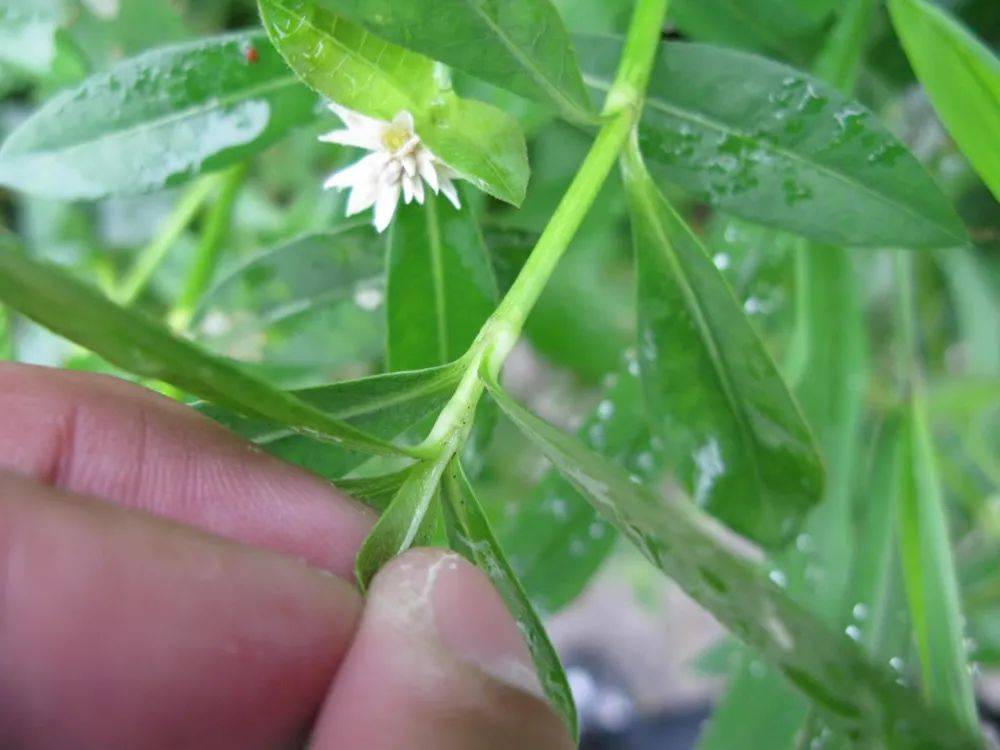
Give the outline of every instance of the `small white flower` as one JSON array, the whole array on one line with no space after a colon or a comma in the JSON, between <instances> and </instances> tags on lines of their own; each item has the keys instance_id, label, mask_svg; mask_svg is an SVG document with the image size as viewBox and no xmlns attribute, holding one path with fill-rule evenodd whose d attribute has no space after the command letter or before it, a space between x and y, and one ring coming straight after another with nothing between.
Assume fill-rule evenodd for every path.
<instances>
[{"instance_id":1,"label":"small white flower","mask_svg":"<svg viewBox=\"0 0 1000 750\"><path fill-rule=\"evenodd\" d=\"M365 149L372 152L353 164L333 174L324 184L324 189L351 189L346 214L352 216L374 206L374 227L382 233L391 223L401 195L407 204L415 200L422 205L425 197L424 182L436 193L443 193L456 208L461 207L454 181L458 174L426 148L414 130L413 116L404 110L390 122L371 118L331 102L329 107L342 121L346 127L320 136L320 141Z\"/></svg>"}]
</instances>

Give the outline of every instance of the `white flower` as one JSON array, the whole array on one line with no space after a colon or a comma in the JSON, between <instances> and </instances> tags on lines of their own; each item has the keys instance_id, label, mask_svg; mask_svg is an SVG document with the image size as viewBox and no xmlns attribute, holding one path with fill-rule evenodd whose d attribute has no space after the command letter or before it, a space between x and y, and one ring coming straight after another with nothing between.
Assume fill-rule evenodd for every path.
<instances>
[{"instance_id":1,"label":"white flower","mask_svg":"<svg viewBox=\"0 0 1000 750\"><path fill-rule=\"evenodd\" d=\"M321 141L366 149L372 152L353 164L332 175L324 184L324 189L351 189L346 214L352 216L374 206L374 226L381 233L391 224L401 194L407 204L415 200L422 205L425 197L424 182L436 193L443 193L457 209L461 205L453 180L459 175L427 149L414 131L413 116L404 110L390 122L374 119L332 103L328 106L342 121L346 127L320 136Z\"/></svg>"}]
</instances>

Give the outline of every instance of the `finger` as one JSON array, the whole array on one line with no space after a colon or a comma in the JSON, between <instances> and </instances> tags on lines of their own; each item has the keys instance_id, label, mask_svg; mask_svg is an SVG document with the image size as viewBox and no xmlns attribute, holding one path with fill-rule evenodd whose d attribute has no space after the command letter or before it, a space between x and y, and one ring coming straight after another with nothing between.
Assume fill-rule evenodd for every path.
<instances>
[{"instance_id":1,"label":"finger","mask_svg":"<svg viewBox=\"0 0 1000 750\"><path fill-rule=\"evenodd\" d=\"M189 408L134 385L111 377L0 363L0 466L78 493L103 497L122 505L148 510L254 545L306 558L312 563L349 576L356 553L373 522L373 515L315 476L270 457Z\"/></svg>"},{"instance_id":2,"label":"finger","mask_svg":"<svg viewBox=\"0 0 1000 750\"><path fill-rule=\"evenodd\" d=\"M563 725L546 704L532 663L519 631L485 575L456 555L432 550L416 550L394 560L374 579L359 629L323 709L313 737L313 750L364 748L368 750L556 750L573 746Z\"/></svg>"},{"instance_id":3,"label":"finger","mask_svg":"<svg viewBox=\"0 0 1000 750\"><path fill-rule=\"evenodd\" d=\"M217 750L285 747L302 734L316 712L351 638L361 607L359 594L345 581L279 554L242 546L154 516L79 497L18 477L0 474L0 747L27 750L73 750L210 748Z\"/></svg>"}]
</instances>

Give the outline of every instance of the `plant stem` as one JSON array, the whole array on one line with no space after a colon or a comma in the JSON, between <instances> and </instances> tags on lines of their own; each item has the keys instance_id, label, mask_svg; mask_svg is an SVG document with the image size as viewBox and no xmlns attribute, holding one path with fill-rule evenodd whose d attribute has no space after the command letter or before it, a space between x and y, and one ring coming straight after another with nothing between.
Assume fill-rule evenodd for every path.
<instances>
[{"instance_id":1,"label":"plant stem","mask_svg":"<svg viewBox=\"0 0 1000 750\"><path fill-rule=\"evenodd\" d=\"M228 170L220 176L221 184L217 200L208 213L193 263L183 289L168 319L172 327L176 330L182 331L188 327L198 304L214 277L224 240L231 224L234 203L241 187L247 170L246 165L239 165Z\"/></svg>"},{"instance_id":2,"label":"plant stem","mask_svg":"<svg viewBox=\"0 0 1000 750\"><path fill-rule=\"evenodd\" d=\"M153 274L165 258L169 251L194 219L198 212L217 184L218 176L213 175L198 180L186 190L161 229L156 236L140 253L114 296L119 304L128 305L134 302L146 287Z\"/></svg>"},{"instance_id":3,"label":"plant stem","mask_svg":"<svg viewBox=\"0 0 1000 750\"><path fill-rule=\"evenodd\" d=\"M600 190L616 163L641 113L642 100L653 66L670 0L637 0L616 78L608 93L603 112L605 121L583 163L517 278L494 313L486 323L463 359L466 370L453 397L441 412L430 434L417 450L431 456L439 455L447 445L455 445L451 437L469 429L476 406L484 388L479 373L484 366L494 378L517 341L526 320L559 262L592 206Z\"/></svg>"}]
</instances>

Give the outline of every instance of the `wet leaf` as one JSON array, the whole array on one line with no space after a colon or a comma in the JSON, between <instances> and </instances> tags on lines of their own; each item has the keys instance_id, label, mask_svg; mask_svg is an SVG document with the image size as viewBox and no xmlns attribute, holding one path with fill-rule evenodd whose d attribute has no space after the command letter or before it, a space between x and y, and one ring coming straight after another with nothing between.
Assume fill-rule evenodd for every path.
<instances>
[{"instance_id":1,"label":"wet leaf","mask_svg":"<svg viewBox=\"0 0 1000 750\"><path fill-rule=\"evenodd\" d=\"M890 667L869 660L848 634L832 629L793 601L768 575L755 551L702 512L674 486L659 497L629 478L628 474L523 408L494 382L487 379L488 390L501 409L575 487L659 568L675 580L682 588L744 642L756 649L811 701L814 708L825 721L858 742L885 742L885 732L892 732L893 747L924 750L980 747L980 739L959 727L950 716L927 706L913 689L897 684Z\"/></svg>"},{"instance_id":2,"label":"wet leaf","mask_svg":"<svg viewBox=\"0 0 1000 750\"><path fill-rule=\"evenodd\" d=\"M211 402L254 418L272 421L320 440L370 453L399 454L400 450L353 427L292 395L276 389L246 374L231 363L211 356L193 344L168 332L160 323L140 313L117 306L99 293L74 279L61 269L27 258L8 234L0 233L0 300L30 318L134 374L163 381Z\"/></svg>"},{"instance_id":3,"label":"wet leaf","mask_svg":"<svg viewBox=\"0 0 1000 750\"><path fill-rule=\"evenodd\" d=\"M948 130L996 198L1000 200L1000 77L1000 58L966 28L941 8L923 0L891 0L888 4L895 29L918 78Z\"/></svg>"},{"instance_id":4,"label":"wet leaf","mask_svg":"<svg viewBox=\"0 0 1000 750\"><path fill-rule=\"evenodd\" d=\"M807 511L821 499L824 473L811 432L771 357L724 278L693 233L653 184L637 152L626 155L623 172L630 201L638 273L639 361L653 433L663 441L667 461L696 502L736 530L769 547L781 547L796 534Z\"/></svg>"},{"instance_id":5,"label":"wet leaf","mask_svg":"<svg viewBox=\"0 0 1000 750\"><path fill-rule=\"evenodd\" d=\"M63 200L96 199L123 193L136 193L162 188L203 172L218 169L243 160L276 141L294 127L313 119L315 97L294 78L261 32L242 32L154 50L119 64L54 97L10 135L0 150L0 184L30 193ZM251 65L245 54L250 47L258 51L259 60Z\"/></svg>"},{"instance_id":6,"label":"wet leaf","mask_svg":"<svg viewBox=\"0 0 1000 750\"><path fill-rule=\"evenodd\" d=\"M482 102L461 98L441 85L432 60L373 36L364 29L319 7L310 0L259 0L264 26L290 67L312 88L342 106L387 121L405 109L414 116L417 134L435 154L480 189L517 206L523 200L529 175L524 136L516 121L503 112Z\"/></svg>"},{"instance_id":7,"label":"wet leaf","mask_svg":"<svg viewBox=\"0 0 1000 750\"><path fill-rule=\"evenodd\" d=\"M445 474L442 487L444 516L451 547L486 572L493 584L504 600L526 640L546 696L565 722L574 738L578 736L577 713L571 690L561 663L540 619L508 561L471 486L458 461L453 460Z\"/></svg>"},{"instance_id":8,"label":"wet leaf","mask_svg":"<svg viewBox=\"0 0 1000 750\"><path fill-rule=\"evenodd\" d=\"M668 43L661 46L640 129L642 151L664 177L706 202L758 223L782 228L822 242L847 246L951 247L968 241L962 222L918 161L868 110L807 73L754 55L704 44ZM601 91L608 88L608 74L621 46L613 40L588 37L580 41L588 84Z\"/></svg>"},{"instance_id":9,"label":"wet leaf","mask_svg":"<svg viewBox=\"0 0 1000 750\"><path fill-rule=\"evenodd\" d=\"M319 4L363 26L376 35L524 96L550 102L572 119L589 120L591 107L572 46L558 13L549 0L506 0L502 3L485 3L475 0L318 0Z\"/></svg>"},{"instance_id":10,"label":"wet leaf","mask_svg":"<svg viewBox=\"0 0 1000 750\"><path fill-rule=\"evenodd\" d=\"M492 312L498 299L497 287L489 256L467 199L457 210L443 197L429 194L424 205L413 204L401 207L390 231L387 281L388 333L387 359L389 370L403 370L444 364L462 357Z\"/></svg>"}]
</instances>

